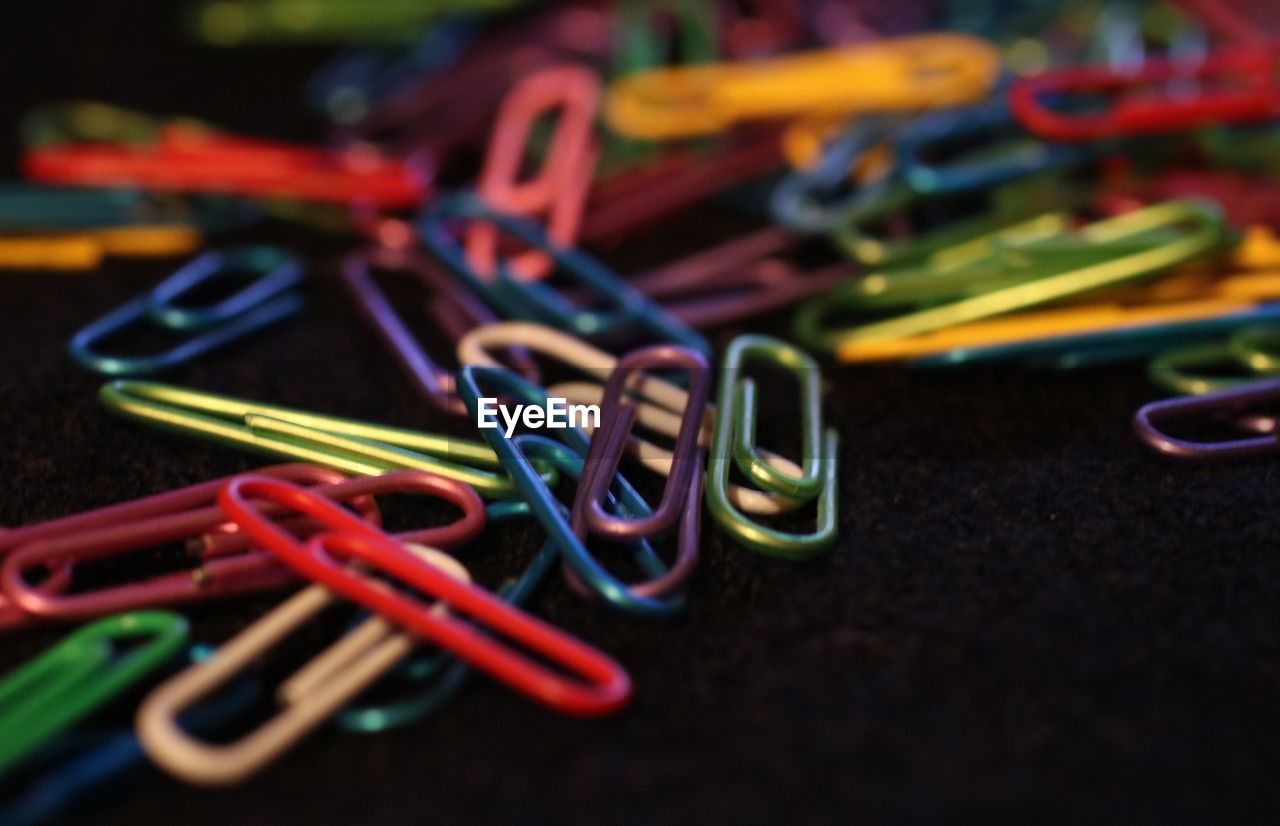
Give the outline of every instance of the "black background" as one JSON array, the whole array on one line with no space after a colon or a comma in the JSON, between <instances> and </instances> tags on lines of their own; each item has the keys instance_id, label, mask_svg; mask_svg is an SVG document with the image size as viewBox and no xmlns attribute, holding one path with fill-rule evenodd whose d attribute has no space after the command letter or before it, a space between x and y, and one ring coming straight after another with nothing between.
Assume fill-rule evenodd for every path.
<instances>
[{"instance_id":1,"label":"black background","mask_svg":"<svg viewBox=\"0 0 1280 826\"><path fill-rule=\"evenodd\" d=\"M842 434L839 544L829 558L794 565L754 555L704 526L703 556L682 621L658 626L606 616L552 581L531 607L619 658L635 679L635 702L615 719L585 723L557 716L481 679L436 718L375 738L322 730L253 780L231 790L196 790L153 773L80 815L99 823L558 822L797 818L849 822L1027 821L1223 822L1252 816L1274 822L1280 686L1280 531L1269 460L1195 469L1159 461L1132 437L1127 423L1137 405L1160 395L1137 368L1060 374L1018 371L936 374L831 367L827 372L826 416ZM65 341L82 325L159 280L175 263L117 261L91 274L0 273L0 524L25 524L262 465L232 450L162 435L106 415L94 401L100 381L64 357ZM57 98L97 98L162 113L195 115L244 133L316 141L324 126L301 105L300 86L328 51L310 47L220 51L193 45L176 26L173 3L8 3L0 35L0 166L16 175L16 119L34 104ZM173 383L410 426L440 428L355 314L336 279L343 241L271 226L257 233L305 254L312 268L305 316L165 378ZM710 212L705 221L683 220L601 254L623 272L706 242L698 227L725 222ZM531 527L490 533L465 555L479 580L492 584L527 560L540 540ZM195 639L215 644L269 609L276 597L189 608ZM0 653L6 671L54 643L66 629L43 628L7 637ZM136 696L97 718L127 722ZM785 444L785 419L776 414L765 428Z\"/></svg>"}]
</instances>

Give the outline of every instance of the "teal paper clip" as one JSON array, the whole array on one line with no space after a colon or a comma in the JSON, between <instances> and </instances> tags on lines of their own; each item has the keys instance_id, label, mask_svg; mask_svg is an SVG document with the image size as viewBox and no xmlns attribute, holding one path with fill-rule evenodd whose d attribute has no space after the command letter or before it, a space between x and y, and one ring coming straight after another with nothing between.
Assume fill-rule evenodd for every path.
<instances>
[{"instance_id":1,"label":"teal paper clip","mask_svg":"<svg viewBox=\"0 0 1280 826\"><path fill-rule=\"evenodd\" d=\"M426 248L470 289L509 318L543 323L588 339L597 340L603 336L639 335L686 346L710 359L711 349L707 340L582 250L555 247L536 224L492 210L469 193L446 198L423 214L417 225ZM556 265L555 274L572 280L601 299L607 310L585 309L545 283L520 281L500 265L492 279L481 278L468 263L463 249L450 231L450 225L459 220L490 222L524 244L548 254Z\"/></svg>"},{"instance_id":2,"label":"teal paper clip","mask_svg":"<svg viewBox=\"0 0 1280 826\"><path fill-rule=\"evenodd\" d=\"M548 485L538 476L534 462L538 460L553 463L558 470L576 478L581 474L588 443L586 437L574 427L559 431L565 443L530 435L509 439L497 428L481 431L535 516L559 548L564 560L590 592L611 607L622 612L642 617L669 617L683 609L683 598L679 596L659 597L638 595L636 587L624 583L606 570L592 555L570 525L567 508L557 500ZM458 389L472 417L477 415L478 399L489 394L546 408L546 392L517 375L498 368L466 366L459 372ZM609 491L615 510L620 509L629 516L641 518L650 515L650 510L639 494L618 474ZM666 567L646 540L629 544L635 562L648 579L657 579L667 572Z\"/></svg>"}]
</instances>

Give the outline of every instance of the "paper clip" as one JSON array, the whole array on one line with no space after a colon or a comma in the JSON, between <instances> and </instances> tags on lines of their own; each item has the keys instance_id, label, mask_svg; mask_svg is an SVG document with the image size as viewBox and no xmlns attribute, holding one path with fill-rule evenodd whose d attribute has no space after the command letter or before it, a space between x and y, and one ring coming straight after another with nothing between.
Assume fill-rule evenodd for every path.
<instances>
[{"instance_id":1,"label":"paper clip","mask_svg":"<svg viewBox=\"0 0 1280 826\"><path fill-rule=\"evenodd\" d=\"M8 555L0 571L0 579L9 602L33 617L66 621L95 617L124 610L162 606L280 588L294 582L294 575L268 555L250 548L243 534L225 535L227 519L215 506L164 515L28 542ZM116 556L163 543L188 541L194 537L205 537L204 545L188 543L187 550L201 560L197 569L157 576L138 582L67 595L50 590L47 585L31 586L25 573L66 560L77 562ZM391 493L428 493L444 499L464 511L462 518L448 525L401 534L404 541L449 541L473 537L483 525L483 507L474 492L454 481L412 471L322 485L318 493L350 502L364 520L380 519L372 495ZM302 531L315 529L307 523L289 523L286 528Z\"/></svg>"},{"instance_id":2,"label":"paper clip","mask_svg":"<svg viewBox=\"0 0 1280 826\"><path fill-rule=\"evenodd\" d=\"M36 232L100 229L110 227L130 227L138 225L188 225L189 212L176 204L163 202L134 189L88 189L42 186L24 183L0 182L0 230Z\"/></svg>"},{"instance_id":3,"label":"paper clip","mask_svg":"<svg viewBox=\"0 0 1280 826\"><path fill-rule=\"evenodd\" d=\"M137 717L140 744L158 765L186 781L208 785L231 784L250 776L286 750L392 668L414 647L414 641L379 619L369 619L296 672L277 690L277 700L284 708L272 720L231 744L206 745L174 724L177 710L201 699L257 659L268 649L336 601L322 585L312 585L289 599L219 648L212 657L197 663L158 687L144 700ZM446 554L423 546L405 545L408 550L448 575L469 583L468 571Z\"/></svg>"},{"instance_id":4,"label":"paper clip","mask_svg":"<svg viewBox=\"0 0 1280 826\"><path fill-rule=\"evenodd\" d=\"M546 391L576 404L602 404L605 383L617 364L617 358L574 337L545 326L523 322L501 322L474 329L458 342L458 357L460 364L496 368L503 366L491 352L505 348L519 347L551 358L599 382L561 382ZM683 415L690 403L687 390L655 376L647 376L639 386L628 388L628 398L636 406L638 423L646 429L675 439L679 436ZM749 513L778 514L800 507L802 501L733 484L729 486L728 495L735 506ZM664 476L670 473L675 457L672 452L633 434L628 441L630 452L637 461L652 472ZM765 451L766 460L783 473L799 477L802 469L784 457ZM699 442L704 448L710 445L714 411L708 406L704 416L703 432Z\"/></svg>"},{"instance_id":5,"label":"paper clip","mask_svg":"<svg viewBox=\"0 0 1280 826\"><path fill-rule=\"evenodd\" d=\"M807 232L820 232L829 230L847 214L880 197L893 180L889 175L862 185L849 186L850 173L872 152L886 143L900 125L895 119L884 117L864 117L854 121L851 126L828 143L818 162L810 168L791 171L774 190L771 199L771 210L776 221L795 230ZM835 198L830 196L840 190L847 190Z\"/></svg>"},{"instance_id":6,"label":"paper clip","mask_svg":"<svg viewBox=\"0 0 1280 826\"><path fill-rule=\"evenodd\" d=\"M84 718L170 661L187 641L188 625L181 616L168 612L144 611L109 617L77 630L48 651L6 676L0 684L0 774L8 770L42 744ZM122 642L141 640L123 652L119 650Z\"/></svg>"},{"instance_id":7,"label":"paper clip","mask_svg":"<svg viewBox=\"0 0 1280 826\"><path fill-rule=\"evenodd\" d=\"M521 15L518 24L493 32L470 48L453 67L441 73L427 75L372 106L363 117L337 128L334 140L337 145L371 143L384 147L393 157L423 152L443 164L457 147L482 144L500 100L518 80L537 68L567 62L600 63L610 48L610 16L605 9L575 5L548 6L531 15ZM457 94L458 89L466 89L466 95Z\"/></svg>"},{"instance_id":8,"label":"paper clip","mask_svg":"<svg viewBox=\"0 0 1280 826\"><path fill-rule=\"evenodd\" d=\"M1263 378L1280 374L1280 356L1277 352L1280 336L1273 327L1248 326L1237 330L1223 341L1188 345L1184 342L1178 347L1159 354L1149 362L1147 372L1150 379L1158 386L1177 394L1202 395L1254 383ZM1220 365L1231 365L1244 375L1208 375L1199 371Z\"/></svg>"},{"instance_id":9,"label":"paper clip","mask_svg":"<svg viewBox=\"0 0 1280 826\"><path fill-rule=\"evenodd\" d=\"M787 118L816 113L847 114L916 110L967 103L984 97L996 79L1000 57L989 43L966 35L942 33L887 39L859 45L748 62L650 70L618 79L609 86L604 105L605 120L616 133L635 138L666 140L716 133L742 121ZM866 78L875 82L844 83L845 78Z\"/></svg>"},{"instance_id":10,"label":"paper clip","mask_svg":"<svg viewBox=\"0 0 1280 826\"><path fill-rule=\"evenodd\" d=\"M1276 24L1272 9L1265 0L1177 0L1177 4L1195 15L1209 29L1218 36L1228 41L1260 41L1280 35L1280 28Z\"/></svg>"},{"instance_id":11,"label":"paper clip","mask_svg":"<svg viewBox=\"0 0 1280 826\"><path fill-rule=\"evenodd\" d=\"M845 361L874 361L899 358L916 359L921 366L955 365L1016 359L1065 366L1141 357L1171 346L1214 337L1280 316L1280 278L1275 274L1239 274L1210 281L1200 278L1189 280L1187 290L1168 289L1176 285L1168 280L1127 294L1099 296L1097 302L1018 314L959 325L907 338L868 341L842 349Z\"/></svg>"},{"instance_id":12,"label":"paper clip","mask_svg":"<svg viewBox=\"0 0 1280 826\"><path fill-rule=\"evenodd\" d=\"M1076 167L1094 160L1098 154L1095 148L1043 142L1026 133L1013 116L1005 99L1000 98L973 106L930 113L905 126L895 141L895 172L917 192L935 194L961 193L996 186L1020 178ZM931 157L944 157L945 161L931 162Z\"/></svg>"},{"instance_id":13,"label":"paper clip","mask_svg":"<svg viewBox=\"0 0 1280 826\"><path fill-rule=\"evenodd\" d=\"M61 821L99 798L103 798L147 773L151 764L131 728L110 732L74 732L63 734L23 762L19 770L24 784L21 792L0 804L0 822L10 826L40 826ZM182 727L201 733L212 733L224 727L231 719L249 710L259 690L253 681L242 680L235 683L212 703L181 719ZM189 659L197 661L210 653L206 646L195 645L189 648Z\"/></svg>"},{"instance_id":14,"label":"paper clip","mask_svg":"<svg viewBox=\"0 0 1280 826\"><path fill-rule=\"evenodd\" d=\"M503 100L497 115L485 162L475 188L475 196L494 209L528 219L545 216L547 239L559 247L573 247L599 151L593 135L600 91L599 82L590 70L570 64L545 68L520 80ZM497 229L483 221L473 221L467 226L464 243L470 268L483 279L493 280L499 257ZM558 114L541 169L527 180L518 180L526 148L535 124L550 111ZM539 250L527 250L504 262L505 269L517 280L544 279L554 265L552 259Z\"/></svg>"},{"instance_id":15,"label":"paper clip","mask_svg":"<svg viewBox=\"0 0 1280 826\"><path fill-rule=\"evenodd\" d=\"M1237 44L1196 61L1150 59L1135 71L1088 67L1055 69L1016 81L1009 91L1010 106L1018 119L1030 132L1052 141L1085 141L1195 129L1203 126L1268 121L1280 114L1280 85L1276 78L1280 49L1273 45L1265 44ZM1046 98L1069 101L1073 95L1117 95L1121 96L1102 111L1077 114L1045 103ZM1140 94L1142 89L1192 82L1202 91L1189 96Z\"/></svg>"},{"instance_id":16,"label":"paper clip","mask_svg":"<svg viewBox=\"0 0 1280 826\"><path fill-rule=\"evenodd\" d=\"M466 14L446 17L435 23L408 49L384 46L360 47L341 51L312 74L306 83L305 96L312 109L339 123L350 123L362 117L376 104L412 86L418 79L439 74L454 65L481 33L479 21Z\"/></svg>"},{"instance_id":17,"label":"paper clip","mask_svg":"<svg viewBox=\"0 0 1280 826\"><path fill-rule=\"evenodd\" d=\"M212 504L217 491L227 479L216 479L211 481L30 525L0 530L0 559L17 549L38 542L49 542L130 524L135 525L162 517L171 516ZM260 468L257 473L306 484L333 484L345 480L341 473L303 463ZM0 592L0 630L27 623L32 618ZM63 561L51 568L50 577L40 586L43 590L53 592L65 590L70 583L72 571L70 564ZM361 505L368 518L377 519L376 505L370 501ZM216 525L209 529L214 532L231 530L227 525Z\"/></svg>"},{"instance_id":18,"label":"paper clip","mask_svg":"<svg viewBox=\"0 0 1280 826\"><path fill-rule=\"evenodd\" d=\"M166 257L190 253L201 244L201 236L195 228L182 226L137 226L75 231L55 234L0 236L0 269L32 269L66 271L82 271L96 269L106 256L151 257Z\"/></svg>"},{"instance_id":19,"label":"paper clip","mask_svg":"<svg viewBox=\"0 0 1280 826\"><path fill-rule=\"evenodd\" d=\"M516 494L516 487L502 471L497 455L481 442L327 415L151 382L119 381L106 384L99 391L99 402L112 413L179 434L208 440L267 456L280 457L317 464L347 473L376 476L392 470L413 469L468 483L487 498L507 498Z\"/></svg>"},{"instance_id":20,"label":"paper clip","mask_svg":"<svg viewBox=\"0 0 1280 826\"><path fill-rule=\"evenodd\" d=\"M992 253L965 264L958 274L975 275L997 286L987 291L885 320L841 329L823 328L822 319L833 313L862 305L858 288L845 284L828 294L806 302L795 315L793 332L807 346L853 354L862 342L908 337L994 316L1141 278L1214 251L1222 244L1225 230L1220 214L1211 204L1192 201L1172 201L1087 225L1066 239L1032 240L1026 243L1004 240L993 247Z\"/></svg>"},{"instance_id":21,"label":"paper clip","mask_svg":"<svg viewBox=\"0 0 1280 826\"><path fill-rule=\"evenodd\" d=\"M417 224L427 249L472 290L501 312L513 318L546 323L588 338L643 332L653 337L685 346L707 356L711 352L707 341L590 256L578 249L562 249L553 245L537 225L493 210L470 195L451 196L424 213ZM470 268L462 249L449 232L449 223L458 219L489 221L526 245L546 252L556 264L555 274L572 279L600 299L609 309L586 309L543 283L518 281L503 267L498 268L496 280L488 281Z\"/></svg>"},{"instance_id":22,"label":"paper clip","mask_svg":"<svg viewBox=\"0 0 1280 826\"><path fill-rule=\"evenodd\" d=\"M630 285L663 305L672 315L697 330L724 325L785 308L805 298L825 292L853 276L852 265L840 264L807 271L779 256L799 246L804 238L781 228L769 227L702 251L656 269L627 279Z\"/></svg>"},{"instance_id":23,"label":"paper clip","mask_svg":"<svg viewBox=\"0 0 1280 826\"><path fill-rule=\"evenodd\" d=\"M517 5L519 0L446 0L442 2L377 4L370 6L345 0L201 0L190 11L190 26L195 34L209 44L226 47L257 43L411 43L430 25L447 13L496 13Z\"/></svg>"},{"instance_id":24,"label":"paper clip","mask_svg":"<svg viewBox=\"0 0 1280 826\"><path fill-rule=\"evenodd\" d=\"M1236 419L1250 408L1271 403L1280 397L1280 380L1272 379L1198 396L1186 396L1149 403L1138 410L1133 419L1133 427L1139 438L1153 450L1176 459L1191 460L1247 459L1276 453L1280 448L1280 441L1273 429L1263 434L1235 440L1212 442L1197 442L1174 438L1159 428L1168 422L1203 417Z\"/></svg>"},{"instance_id":25,"label":"paper clip","mask_svg":"<svg viewBox=\"0 0 1280 826\"><path fill-rule=\"evenodd\" d=\"M335 724L343 730L364 733L378 733L414 722L432 714L457 695L469 679L473 669L464 661L437 655L401 663L389 677L406 683L427 681L426 690L420 694L389 703L373 704L346 704L335 717ZM519 577L506 580L497 592L499 597L517 607L523 606L559 559L559 551L554 541L547 541ZM521 500L504 500L486 507L487 524L519 516L529 516L529 505Z\"/></svg>"},{"instance_id":26,"label":"paper clip","mask_svg":"<svg viewBox=\"0 0 1280 826\"><path fill-rule=\"evenodd\" d=\"M414 641L379 618L365 619L358 627L315 658L280 686L276 696L285 709L270 722L233 744L209 748L172 726L175 704L182 705L198 700L286 635L336 600L322 585L314 585L296 595L217 651L211 659L198 663L157 689L145 702L139 714L139 735L147 751L166 769L195 783L233 783L259 769L399 662L414 646ZM431 493L463 507L465 518L442 530L397 535L396 539L425 561L462 581L470 581L465 568L437 550L409 542L410 537L449 548L476 538L484 524L484 512L474 492L460 483L426 474L402 472L363 482L367 485L396 477L390 484L396 489Z\"/></svg>"},{"instance_id":27,"label":"paper clip","mask_svg":"<svg viewBox=\"0 0 1280 826\"><path fill-rule=\"evenodd\" d=\"M85 327L73 336L67 352L83 368L109 376L153 374L177 367L301 311L303 301L294 288L302 282L302 266L291 254L274 247L249 247L223 251L212 251L199 256L147 293L127 303ZM125 357L102 354L95 350L100 341L144 319L170 330L193 333L191 338L167 351L151 356ZM251 284L215 304L192 310L177 305L178 299L198 287L227 274L246 270L260 274Z\"/></svg>"},{"instance_id":28,"label":"paper clip","mask_svg":"<svg viewBox=\"0 0 1280 826\"><path fill-rule=\"evenodd\" d=\"M497 318L482 302L463 290L447 275L438 271L430 261L413 252L379 248L348 255L343 268L344 282L362 313L412 380L413 386L426 401L439 410L460 415L465 413L465 407L455 393L454 377L434 362L418 342L374 280L370 270L372 266L409 273L433 291L429 308L437 323L456 340L475 327L496 322ZM536 366L519 348L509 351L508 358L521 373L537 381Z\"/></svg>"},{"instance_id":29,"label":"paper clip","mask_svg":"<svg viewBox=\"0 0 1280 826\"><path fill-rule=\"evenodd\" d=\"M709 457L707 485L707 505L712 515L725 531L752 550L785 559L807 559L831 549L836 537L839 435L833 428L822 432L820 402L820 368L808 354L785 342L756 334L735 337L724 354L717 394L716 425ZM745 364L753 359L778 366L795 376L801 387L803 408L801 422L803 452L802 472L798 477L779 472L755 445L757 392L753 380L741 376ZM817 499L817 528L809 534L785 533L751 520L733 505L727 493L731 463L758 485L785 495Z\"/></svg>"},{"instance_id":30,"label":"paper clip","mask_svg":"<svg viewBox=\"0 0 1280 826\"><path fill-rule=\"evenodd\" d=\"M430 194L427 173L411 163L383 158L367 148L342 152L168 126L161 128L154 141L143 144L86 143L61 144L27 150L23 163L25 175L36 181L93 186L131 186L164 191L226 193L257 197L343 203L363 203L391 209L416 207Z\"/></svg>"},{"instance_id":31,"label":"paper clip","mask_svg":"<svg viewBox=\"0 0 1280 826\"><path fill-rule=\"evenodd\" d=\"M647 582L628 585L606 570L592 555L570 521L567 509L556 500L548 485L538 477L534 461L540 458L550 461L561 471L584 473L569 460L582 457L588 450L586 437L574 427L559 432L565 444L531 438L523 440L509 439L498 429L484 429L482 433L501 460L537 519L560 549L565 562L590 594L617 610L642 617L669 617L683 608L683 602L669 593L681 582L666 575L670 573L644 539L630 544L636 562L648 578ZM488 391L526 403L546 406L546 392L512 373L496 368L464 366L459 374L459 390L474 417L478 399ZM648 516L649 508L622 476L615 476L609 489L619 497L620 506L633 516L641 518ZM523 447L533 443L536 452L531 455ZM654 594L654 581L659 582L661 593ZM685 548L682 555L687 556L691 551Z\"/></svg>"},{"instance_id":32,"label":"paper clip","mask_svg":"<svg viewBox=\"0 0 1280 826\"><path fill-rule=\"evenodd\" d=\"M243 476L227 484L218 496L222 508L249 536L306 577L467 660L477 668L550 707L579 716L597 716L618 711L630 698L631 684L626 672L607 656L472 585L461 582L409 553L393 539L328 501L301 488L262 477ZM467 623L435 612L338 562L337 557L360 561L440 600L450 611L462 614L516 642L581 679L569 679L526 657L517 655ZM248 499L263 499L292 509L327 526L327 530L303 544L262 517Z\"/></svg>"},{"instance_id":33,"label":"paper clip","mask_svg":"<svg viewBox=\"0 0 1280 826\"><path fill-rule=\"evenodd\" d=\"M709 146L668 148L642 166L601 176L591 189L578 238L588 244L614 241L722 192L764 177L778 168L780 159L776 128L737 129Z\"/></svg>"},{"instance_id":34,"label":"paper clip","mask_svg":"<svg viewBox=\"0 0 1280 826\"><path fill-rule=\"evenodd\" d=\"M672 345L660 345L631 351L618 360L605 385L601 406L601 425L593 434L586 460L587 473L579 485L573 511L576 520L581 519L590 530L616 538L650 537L668 531L686 510L687 492L703 469L699 440L710 381L709 368L705 359L693 351ZM658 506L643 518L624 518L604 512L604 501L612 480L618 471L624 448L637 418L637 407L632 401L623 399L624 387L642 384L649 376L632 381L640 371L683 370L689 375L686 407L682 413L669 473Z\"/></svg>"}]
</instances>

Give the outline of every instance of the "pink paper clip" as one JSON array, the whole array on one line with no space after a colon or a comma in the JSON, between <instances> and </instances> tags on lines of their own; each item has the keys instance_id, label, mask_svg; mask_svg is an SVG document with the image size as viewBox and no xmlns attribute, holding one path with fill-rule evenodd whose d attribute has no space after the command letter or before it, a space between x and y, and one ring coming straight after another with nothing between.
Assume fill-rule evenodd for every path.
<instances>
[{"instance_id":1,"label":"pink paper clip","mask_svg":"<svg viewBox=\"0 0 1280 826\"><path fill-rule=\"evenodd\" d=\"M408 273L433 291L427 308L438 325L455 343L473 328L498 321L497 317L476 297L460 288L456 281L438 269L435 263L414 251L379 248L350 254L345 261L343 271L344 282L362 313L408 375L419 394L436 409L459 415L466 415L466 408L456 393L454 377L432 359L397 313L391 302L377 285L370 270L374 267ZM539 380L536 365L527 351L516 348L507 350L508 361L523 375L535 382Z\"/></svg>"},{"instance_id":2,"label":"pink paper clip","mask_svg":"<svg viewBox=\"0 0 1280 826\"><path fill-rule=\"evenodd\" d=\"M265 477L243 476L229 482L218 496L223 509L250 537L306 577L421 636L547 706L578 716L598 716L618 711L631 697L631 681L624 669L608 656L468 582L461 581L405 549L398 541L311 491ZM267 519L250 500L256 499L282 505L324 524L329 529L312 537L305 545ZM343 558L363 563L366 568L388 575L450 608L448 614L432 609L432 605L387 587L385 583L339 561ZM480 625L538 655L538 661L520 653L481 630ZM475 625L454 614L469 616Z\"/></svg>"},{"instance_id":3,"label":"pink paper clip","mask_svg":"<svg viewBox=\"0 0 1280 826\"><path fill-rule=\"evenodd\" d=\"M183 488L17 528L0 530L0 560L17 548L41 541L50 541L118 526L142 523L148 520L175 515L212 505L220 488L230 476ZM347 478L336 471L311 465L295 463L264 467L255 472L268 476L311 485L335 484ZM0 631L23 624L30 620L29 615L14 605L7 595L0 593ZM56 592L64 591L70 584L72 572L71 564L61 560L50 572L50 576L40 586L43 591ZM221 524L210 525L207 534L237 530L235 526L223 520ZM374 504L367 515L376 521L379 517Z\"/></svg>"},{"instance_id":4,"label":"pink paper clip","mask_svg":"<svg viewBox=\"0 0 1280 826\"><path fill-rule=\"evenodd\" d=\"M681 321L696 329L716 327L787 307L800 300L833 288L856 274L853 265L842 263L811 271L805 271L778 256L790 251L805 241L803 237L777 227L769 227L734 239L646 273L628 279L631 285L660 303Z\"/></svg>"},{"instance_id":5,"label":"pink paper clip","mask_svg":"<svg viewBox=\"0 0 1280 826\"><path fill-rule=\"evenodd\" d=\"M148 547L210 534L229 521L217 505L121 521L114 519L102 527L70 533L63 532L30 541L12 551L0 569L0 582L11 605L37 618L56 620L81 620L112 613L274 589L296 582L296 575L265 552L250 549L250 538L239 533L216 535L199 554L202 563L195 569L157 576L144 581L64 596L49 585L31 586L26 576L27 571L63 561L74 563L111 557ZM459 482L412 470L315 486L316 495L347 502L359 512L350 519L372 525L381 519L371 497L376 494L409 492L431 494L461 508L464 516L449 525L398 535L402 541L455 544L474 538L484 525L483 504L473 489ZM314 522L289 518L277 531L315 530ZM228 482L223 479L198 487L208 500L210 485L214 495ZM282 515L278 507L266 516Z\"/></svg>"},{"instance_id":6,"label":"pink paper clip","mask_svg":"<svg viewBox=\"0 0 1280 826\"><path fill-rule=\"evenodd\" d=\"M475 192L488 206L520 217L545 219L549 239L561 246L573 248L599 151L593 132L600 98L600 83L592 71L578 66L564 65L543 69L522 79L505 97L499 110L485 161ZM493 279L498 261L498 230L485 222L472 222L466 229L465 244L468 260L479 277ZM529 179L519 180L531 131L540 118L551 112L559 112L542 168ZM510 258L510 273L519 280L540 280L554 268L549 255L529 249Z\"/></svg>"}]
</instances>

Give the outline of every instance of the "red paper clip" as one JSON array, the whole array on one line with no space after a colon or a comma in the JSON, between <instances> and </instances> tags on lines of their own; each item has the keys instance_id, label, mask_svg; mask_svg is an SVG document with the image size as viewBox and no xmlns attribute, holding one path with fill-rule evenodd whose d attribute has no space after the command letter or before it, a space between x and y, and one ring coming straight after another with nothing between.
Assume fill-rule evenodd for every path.
<instances>
[{"instance_id":1,"label":"red paper clip","mask_svg":"<svg viewBox=\"0 0 1280 826\"><path fill-rule=\"evenodd\" d=\"M601 89L595 74L584 68L566 65L544 69L521 80L504 99L499 110L483 168L476 187L476 194L492 208L515 215L531 218L545 217L548 237L559 246L574 247L586 197L600 150L593 136ZM498 259L498 231L493 225L475 221L467 227L465 243L469 263L481 278L493 279ZM534 125L549 112L559 112L541 169L531 179L519 180L526 149ZM508 264L512 275L521 280L537 280L545 277L554 268L550 257L541 251L528 250L515 255Z\"/></svg>"},{"instance_id":2,"label":"red paper clip","mask_svg":"<svg viewBox=\"0 0 1280 826\"><path fill-rule=\"evenodd\" d=\"M364 147L341 152L170 126L161 129L153 142L141 144L71 143L33 149L24 158L24 174L37 181L90 186L136 186L146 189L191 192L211 192L312 201L370 204L389 209L416 207L428 197L428 176L419 167L403 161L387 159Z\"/></svg>"},{"instance_id":3,"label":"red paper clip","mask_svg":"<svg viewBox=\"0 0 1280 826\"><path fill-rule=\"evenodd\" d=\"M28 614L46 619L77 620L141 608L166 606L198 600L278 588L296 581L296 575L268 553L250 549L251 537L241 534L216 536L201 552L199 568L154 577L145 581L69 595L59 593L46 582L39 586L29 585L26 572L61 561L73 563L102 558L211 533L228 521L220 507L212 506L123 521L113 519L108 525L79 532L61 532L23 544L6 559L0 571L0 581L10 602ZM449 525L398 535L399 540L441 545L459 544L475 537L484 526L483 504L473 489L459 482L416 471L401 471L380 476L353 479L315 487L316 495L347 502L359 511L350 519L372 525L380 519L371 497L376 494L407 492L432 494L462 508L464 516ZM290 519L275 529L285 533L302 529L312 533L317 526L310 520ZM229 481L224 479L198 486L208 502ZM280 509L272 509L263 518L280 516Z\"/></svg>"},{"instance_id":4,"label":"red paper clip","mask_svg":"<svg viewBox=\"0 0 1280 826\"><path fill-rule=\"evenodd\" d=\"M1103 214L1116 215L1147 205L1169 200L1192 198L1206 198L1217 202L1230 223L1236 226L1264 225L1280 230L1280 187L1274 177L1252 177L1224 170L1188 170L1170 169L1151 181L1121 182L1103 187L1096 201Z\"/></svg>"},{"instance_id":5,"label":"red paper clip","mask_svg":"<svg viewBox=\"0 0 1280 826\"><path fill-rule=\"evenodd\" d=\"M625 670L605 654L506 603L481 588L457 580L407 551L394 539L314 493L283 481L245 475L229 482L218 496L223 509L250 537L305 576L438 645L525 694L555 709L581 716L596 716L618 711L629 699L632 685ZM582 678L570 679L531 658L522 655L452 613L443 614L338 561L335 557L361 561L370 569L387 574L528 649L542 660ZM331 530L313 537L304 544L263 517L251 499L262 499L294 510L328 526Z\"/></svg>"},{"instance_id":6,"label":"red paper clip","mask_svg":"<svg viewBox=\"0 0 1280 826\"><path fill-rule=\"evenodd\" d=\"M1277 24L1273 0L1178 0L1179 4L1199 19L1209 31L1222 39L1236 41L1257 41L1280 35L1280 28Z\"/></svg>"},{"instance_id":7,"label":"red paper clip","mask_svg":"<svg viewBox=\"0 0 1280 826\"><path fill-rule=\"evenodd\" d=\"M1048 140L1084 141L1194 129L1203 126L1264 121L1280 116L1280 81L1276 80L1280 61L1280 48L1271 44L1239 45L1213 53L1202 60L1191 62L1167 59L1149 60L1133 73L1095 67L1055 69L1016 81L1009 93L1011 108L1021 123L1030 131ZM1101 113L1073 114L1044 104L1045 96L1100 95L1123 95ZM1189 96L1150 93L1152 89L1161 90L1179 82L1194 83L1201 91Z\"/></svg>"},{"instance_id":8,"label":"red paper clip","mask_svg":"<svg viewBox=\"0 0 1280 826\"><path fill-rule=\"evenodd\" d=\"M778 129L765 127L744 129L729 135L710 152L691 147L668 150L644 167L605 178L592 187L579 237L582 243L595 243L615 240L684 208L691 206L733 186L760 178L777 169L782 161Z\"/></svg>"}]
</instances>

